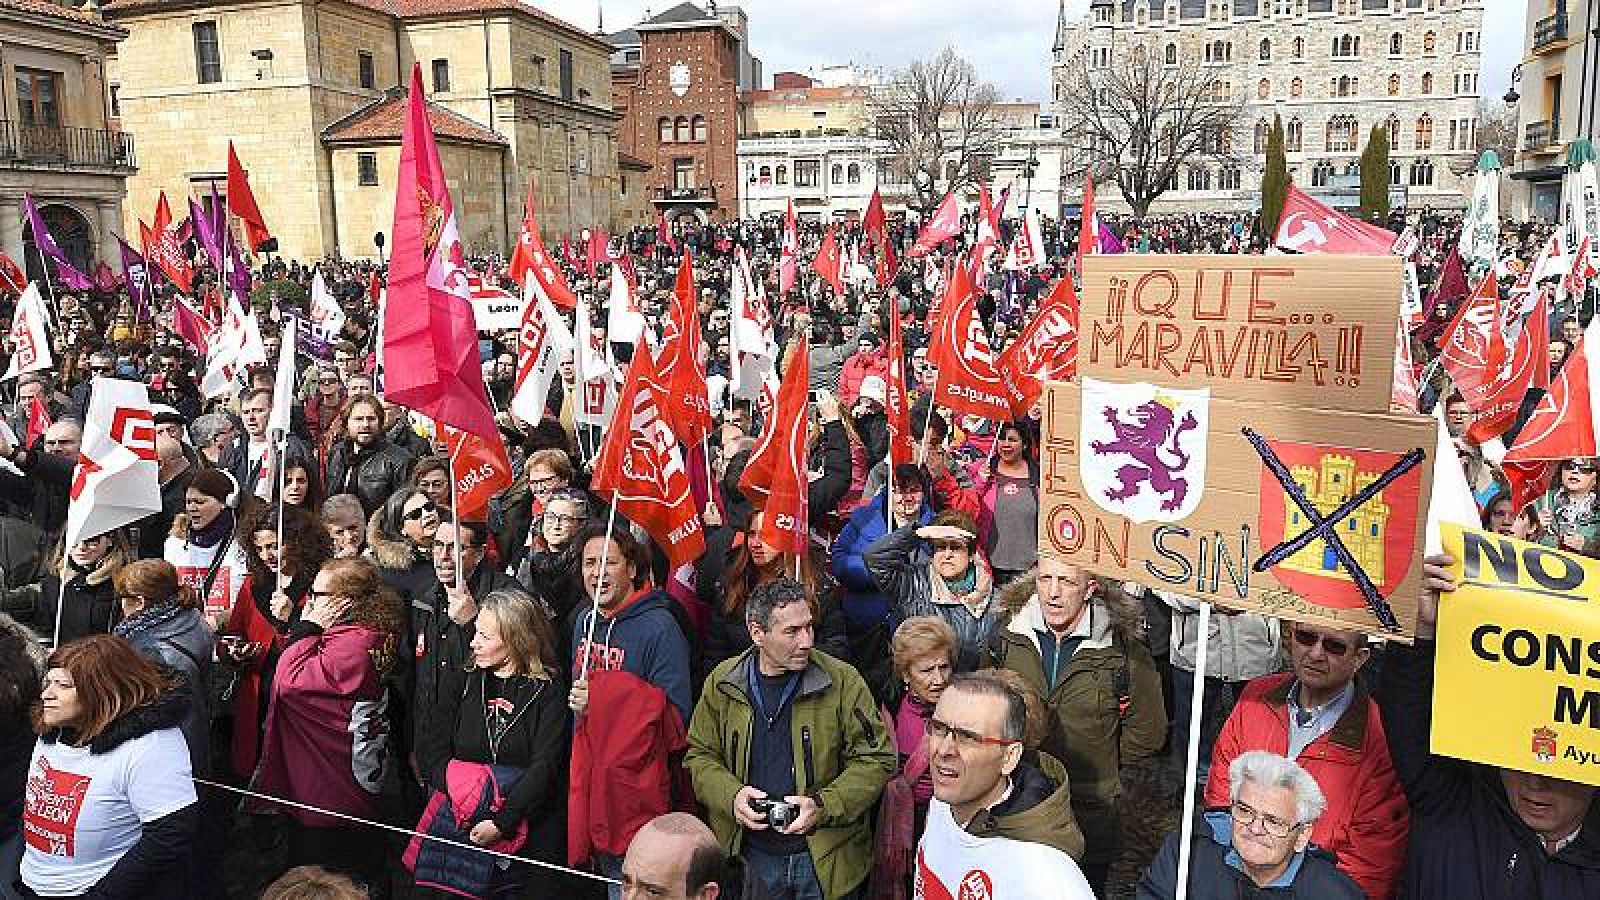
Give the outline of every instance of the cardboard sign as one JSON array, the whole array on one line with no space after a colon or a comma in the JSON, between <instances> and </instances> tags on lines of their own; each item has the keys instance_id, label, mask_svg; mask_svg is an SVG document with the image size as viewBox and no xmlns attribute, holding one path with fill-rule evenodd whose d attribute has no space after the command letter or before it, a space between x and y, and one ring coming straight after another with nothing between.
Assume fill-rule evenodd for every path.
<instances>
[{"instance_id":1,"label":"cardboard sign","mask_svg":"<svg viewBox=\"0 0 1600 900\"><path fill-rule=\"evenodd\" d=\"M1104 383L1086 377L1081 384L1050 382L1045 397L1039 550L1103 576L1164 589L1230 607L1328 627L1383 634L1408 642L1413 632L1436 427L1430 418L1257 404L1222 398L1216 391L1180 391L1142 383Z\"/></svg>"},{"instance_id":2,"label":"cardboard sign","mask_svg":"<svg viewBox=\"0 0 1600 900\"><path fill-rule=\"evenodd\" d=\"M1388 410L1403 261L1397 256L1283 256L1114 254L1085 256L1081 295L1079 373L1124 382L1145 381L1212 389L1217 395L1239 400L1371 412Z\"/></svg>"},{"instance_id":3,"label":"cardboard sign","mask_svg":"<svg viewBox=\"0 0 1600 900\"><path fill-rule=\"evenodd\" d=\"M1443 524L1443 548L1455 559L1456 591L1442 598L1439 609L1431 745L1433 753L1593 785L1600 785L1600 590L1600 561L1487 532Z\"/></svg>"}]
</instances>

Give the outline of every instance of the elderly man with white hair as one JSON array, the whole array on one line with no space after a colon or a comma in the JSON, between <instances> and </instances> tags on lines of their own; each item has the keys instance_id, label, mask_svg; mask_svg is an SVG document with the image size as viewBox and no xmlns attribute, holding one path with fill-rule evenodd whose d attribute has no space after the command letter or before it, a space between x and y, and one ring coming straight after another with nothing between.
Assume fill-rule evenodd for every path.
<instances>
[{"instance_id":1,"label":"elderly man with white hair","mask_svg":"<svg viewBox=\"0 0 1600 900\"><path fill-rule=\"evenodd\" d=\"M1237 756L1230 767L1230 807L1208 812L1196 822L1191 847L1188 896L1193 900L1235 900L1242 897L1285 900L1363 900L1365 893L1335 866L1333 856L1310 844L1312 827L1327 805L1318 783L1294 761L1270 752L1252 751ZM1177 895L1180 831L1171 834L1139 882L1138 900L1169 900Z\"/></svg>"}]
</instances>

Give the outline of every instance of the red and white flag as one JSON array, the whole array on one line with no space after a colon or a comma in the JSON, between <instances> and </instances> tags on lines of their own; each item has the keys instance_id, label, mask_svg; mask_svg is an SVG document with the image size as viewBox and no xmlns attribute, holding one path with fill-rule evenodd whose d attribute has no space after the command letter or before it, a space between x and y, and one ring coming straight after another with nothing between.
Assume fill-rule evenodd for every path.
<instances>
[{"instance_id":1,"label":"red and white flag","mask_svg":"<svg viewBox=\"0 0 1600 900\"><path fill-rule=\"evenodd\" d=\"M1548 303L1536 303L1533 312L1522 328L1509 361L1497 374L1496 378L1476 392L1475 417L1466 435L1476 443L1482 444L1503 434L1515 421L1527 392L1534 388L1547 388L1549 384L1549 344Z\"/></svg>"},{"instance_id":2,"label":"red and white flag","mask_svg":"<svg viewBox=\"0 0 1600 900\"><path fill-rule=\"evenodd\" d=\"M1481 279L1477 288L1467 299L1446 331L1440 356L1441 364L1474 410L1482 408L1483 393L1495 380L1505 364L1507 355L1502 326L1498 289L1492 273L1488 273Z\"/></svg>"},{"instance_id":3,"label":"red and white flag","mask_svg":"<svg viewBox=\"0 0 1600 900\"><path fill-rule=\"evenodd\" d=\"M31 447L54 422L41 395L35 395L31 400L29 408L24 447Z\"/></svg>"},{"instance_id":4,"label":"red and white flag","mask_svg":"<svg viewBox=\"0 0 1600 900\"><path fill-rule=\"evenodd\" d=\"M731 366L730 389L736 396L751 400L757 397L767 374L774 370L778 353L775 341L772 318L762 286L753 275L748 257L743 247L735 246L735 264L731 274L729 348Z\"/></svg>"},{"instance_id":5,"label":"red and white flag","mask_svg":"<svg viewBox=\"0 0 1600 900\"><path fill-rule=\"evenodd\" d=\"M159 196L155 217L148 239L147 260L154 263L168 280L184 294L193 293L193 268L183 251L183 241L179 233L181 225L173 221L166 196L163 190Z\"/></svg>"},{"instance_id":6,"label":"red and white flag","mask_svg":"<svg viewBox=\"0 0 1600 900\"><path fill-rule=\"evenodd\" d=\"M575 376L580 383L575 400L574 421L579 424L598 427L608 426L613 415L617 399L617 373L608 342L597 339L591 324L591 312L586 297L580 294L574 328L575 360ZM618 265L613 262L613 274Z\"/></svg>"},{"instance_id":7,"label":"red and white flag","mask_svg":"<svg viewBox=\"0 0 1600 900\"><path fill-rule=\"evenodd\" d=\"M960 233L961 229L959 206L954 192L946 195L934 212L923 225L917 239L908 255L912 257L923 256Z\"/></svg>"},{"instance_id":8,"label":"red and white flag","mask_svg":"<svg viewBox=\"0 0 1600 900\"><path fill-rule=\"evenodd\" d=\"M1011 408L1006 389L995 366L995 360L976 305L977 294L965 268L956 265L938 330L939 340L930 348L929 361L938 369L933 400L942 406L992 421L1007 421L1011 419Z\"/></svg>"},{"instance_id":9,"label":"red and white flag","mask_svg":"<svg viewBox=\"0 0 1600 900\"><path fill-rule=\"evenodd\" d=\"M551 387L562 361L571 357L575 348L574 336L549 299L538 291L536 284L530 284L524 289L525 306L518 338L518 363L510 411L525 422L536 424L544 418Z\"/></svg>"},{"instance_id":10,"label":"red and white flag","mask_svg":"<svg viewBox=\"0 0 1600 900\"><path fill-rule=\"evenodd\" d=\"M446 443L453 486L453 506L457 518L463 520L486 515L491 497L512 484L511 466L502 438L496 433L491 440L442 424L441 430Z\"/></svg>"},{"instance_id":11,"label":"red and white flag","mask_svg":"<svg viewBox=\"0 0 1600 900\"><path fill-rule=\"evenodd\" d=\"M29 283L16 303L9 333L12 350L8 366L0 381L7 380L28 373L50 369L53 363L47 328L47 313L36 283Z\"/></svg>"},{"instance_id":12,"label":"red and white flag","mask_svg":"<svg viewBox=\"0 0 1600 900\"><path fill-rule=\"evenodd\" d=\"M1365 254L1390 254L1398 237L1392 232L1341 214L1290 184L1274 242L1279 248L1304 253Z\"/></svg>"},{"instance_id":13,"label":"red and white flag","mask_svg":"<svg viewBox=\"0 0 1600 900\"><path fill-rule=\"evenodd\" d=\"M607 340L617 343L638 344L646 325L642 306L635 287L626 276L621 261L613 263L611 268L610 289L607 312Z\"/></svg>"},{"instance_id":14,"label":"red and white flag","mask_svg":"<svg viewBox=\"0 0 1600 900\"><path fill-rule=\"evenodd\" d=\"M98 376L93 380L79 457L74 470L63 543L67 548L162 510L158 473L153 414L144 383Z\"/></svg>"},{"instance_id":15,"label":"red and white flag","mask_svg":"<svg viewBox=\"0 0 1600 900\"><path fill-rule=\"evenodd\" d=\"M1014 234L1008 249L1005 265L1008 270L1024 270L1044 264L1046 260L1046 252L1036 207L1029 207L1022 215L1019 230Z\"/></svg>"},{"instance_id":16,"label":"red and white flag","mask_svg":"<svg viewBox=\"0 0 1600 900\"><path fill-rule=\"evenodd\" d=\"M230 394L244 385L249 366L264 364L266 360L265 349L253 311L246 311L235 296L229 295L222 325L210 333L210 343L207 354L207 368L202 380L201 392L208 399Z\"/></svg>"},{"instance_id":17,"label":"red and white flag","mask_svg":"<svg viewBox=\"0 0 1600 900\"><path fill-rule=\"evenodd\" d=\"M22 268L7 254L0 252L0 286L14 292L21 293L27 283L27 278Z\"/></svg>"},{"instance_id":18,"label":"red and white flag","mask_svg":"<svg viewBox=\"0 0 1600 900\"><path fill-rule=\"evenodd\" d=\"M813 266L818 275L831 286L835 294L841 296L845 293L842 272L843 267L840 256L840 250L836 237L834 227L829 227L814 259Z\"/></svg>"},{"instance_id":19,"label":"red and white flag","mask_svg":"<svg viewBox=\"0 0 1600 900\"><path fill-rule=\"evenodd\" d=\"M1419 402L1419 386L1407 327L1403 319L1397 325L1395 349L1391 387L1391 411L1409 413L1417 413Z\"/></svg>"},{"instance_id":20,"label":"red and white flag","mask_svg":"<svg viewBox=\"0 0 1600 900\"><path fill-rule=\"evenodd\" d=\"M607 430L605 440L595 461L592 489L602 497L610 493L620 513L647 531L666 554L673 568L692 562L705 552L704 532L690 490L690 481L679 442L664 417L651 383L660 381L647 347L636 347L617 407L626 418Z\"/></svg>"},{"instance_id":21,"label":"red and white flag","mask_svg":"<svg viewBox=\"0 0 1600 900\"><path fill-rule=\"evenodd\" d=\"M1071 380L1077 373L1079 302L1070 276L1064 276L1041 306L1035 316L1000 357L998 368L1005 387L1013 419L1023 419L1043 394L1045 380Z\"/></svg>"},{"instance_id":22,"label":"red and white flag","mask_svg":"<svg viewBox=\"0 0 1600 900\"><path fill-rule=\"evenodd\" d=\"M309 309L309 317L313 330L325 340L335 340L342 331L346 321L346 314L328 289L320 268L313 277Z\"/></svg>"},{"instance_id":23,"label":"red and white flag","mask_svg":"<svg viewBox=\"0 0 1600 900\"><path fill-rule=\"evenodd\" d=\"M709 435L712 425L705 366L700 354L703 345L691 254L685 250L677 275L668 318L663 336L663 347L655 363L666 392L662 395L667 405L664 410L668 422L681 445L688 446L699 443Z\"/></svg>"},{"instance_id":24,"label":"red and white flag","mask_svg":"<svg viewBox=\"0 0 1600 900\"><path fill-rule=\"evenodd\" d=\"M983 283L983 279L988 269L987 265L990 258L999 248L999 234L992 202L986 186L979 184L979 205L974 244L969 252L970 274L974 284Z\"/></svg>"},{"instance_id":25,"label":"red and white flag","mask_svg":"<svg viewBox=\"0 0 1600 900\"><path fill-rule=\"evenodd\" d=\"M888 241L886 228L887 220L879 191L875 187L861 221L863 232L870 243L881 251L887 248Z\"/></svg>"},{"instance_id":26,"label":"red and white flag","mask_svg":"<svg viewBox=\"0 0 1600 900\"><path fill-rule=\"evenodd\" d=\"M895 304L890 303L887 327L887 350L888 364L885 409L889 439L889 456L891 466L915 462L905 367L905 353L901 313Z\"/></svg>"},{"instance_id":27,"label":"red and white flag","mask_svg":"<svg viewBox=\"0 0 1600 900\"><path fill-rule=\"evenodd\" d=\"M792 199L788 202L780 248L779 281L780 300L794 288L798 274L798 261L799 243L797 222Z\"/></svg>"},{"instance_id":28,"label":"red and white flag","mask_svg":"<svg viewBox=\"0 0 1600 900\"><path fill-rule=\"evenodd\" d=\"M1595 316L1571 354L1521 430L1505 458L1507 463L1541 460L1561 460L1573 457L1593 457L1600 454L1600 437L1597 433L1596 409L1600 406L1600 378L1594 371L1594 355L1600 347L1600 316Z\"/></svg>"},{"instance_id":29,"label":"red and white flag","mask_svg":"<svg viewBox=\"0 0 1600 900\"><path fill-rule=\"evenodd\" d=\"M740 490L764 511L760 535L763 542L780 553L805 554L809 550L807 440L807 409L809 380L808 348L803 340L794 354L789 368L783 375L772 410L768 415L758 443L752 451L740 481Z\"/></svg>"},{"instance_id":30,"label":"red and white flag","mask_svg":"<svg viewBox=\"0 0 1600 900\"><path fill-rule=\"evenodd\" d=\"M476 324L466 275L465 254L439 154L427 116L419 64L414 64L410 82L407 113L399 164L388 289L383 318L384 395L387 400L415 410L436 421L493 440L499 433L483 380Z\"/></svg>"},{"instance_id":31,"label":"red and white flag","mask_svg":"<svg viewBox=\"0 0 1600 900\"><path fill-rule=\"evenodd\" d=\"M526 288L528 276L532 275L542 293L558 307L568 310L576 308L576 297L552 259L543 241L533 214L531 186L529 196L526 200L521 228L507 271L508 277L522 287Z\"/></svg>"}]
</instances>

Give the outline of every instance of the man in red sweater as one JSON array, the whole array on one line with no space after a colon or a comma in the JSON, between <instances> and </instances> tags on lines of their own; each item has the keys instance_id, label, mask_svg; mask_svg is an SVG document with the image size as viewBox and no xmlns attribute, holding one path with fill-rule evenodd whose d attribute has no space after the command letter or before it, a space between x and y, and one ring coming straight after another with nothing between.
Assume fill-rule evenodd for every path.
<instances>
[{"instance_id":1,"label":"man in red sweater","mask_svg":"<svg viewBox=\"0 0 1600 900\"><path fill-rule=\"evenodd\" d=\"M1409 822L1409 808L1395 772L1377 705L1354 677L1373 653L1362 634L1319 627L1286 624L1292 671L1256 678L1247 686L1219 736L1212 757L1206 791L1207 807L1221 807L1230 804L1229 765L1243 752L1262 750L1291 758L1315 778L1327 800L1327 810L1315 825L1311 841L1337 855L1339 867L1373 900L1393 898L1404 862Z\"/></svg>"}]
</instances>

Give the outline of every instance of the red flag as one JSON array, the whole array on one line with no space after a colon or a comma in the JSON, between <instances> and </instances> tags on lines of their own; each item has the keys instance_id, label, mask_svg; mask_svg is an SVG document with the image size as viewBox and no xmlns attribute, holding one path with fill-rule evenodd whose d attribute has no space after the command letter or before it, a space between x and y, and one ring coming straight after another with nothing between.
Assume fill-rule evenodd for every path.
<instances>
[{"instance_id":1,"label":"red flag","mask_svg":"<svg viewBox=\"0 0 1600 900\"><path fill-rule=\"evenodd\" d=\"M498 433L482 377L477 330L467 284L464 252L438 151L426 112L419 64L414 63L398 174L388 295L383 322L384 398L420 412L435 420L492 440Z\"/></svg>"},{"instance_id":2,"label":"red flag","mask_svg":"<svg viewBox=\"0 0 1600 900\"><path fill-rule=\"evenodd\" d=\"M1010 421L1011 409L1006 390L997 371L988 338L976 309L977 294L964 266L956 266L942 319L938 326L939 341L930 349L929 360L937 369L934 401L948 408L995 421Z\"/></svg>"},{"instance_id":3,"label":"red flag","mask_svg":"<svg viewBox=\"0 0 1600 900\"><path fill-rule=\"evenodd\" d=\"M902 330L902 316L897 306L891 301L887 328L887 353L889 364L886 380L886 401L885 408L889 438L890 466L914 462L914 453L906 383L904 342Z\"/></svg>"},{"instance_id":4,"label":"red flag","mask_svg":"<svg viewBox=\"0 0 1600 900\"><path fill-rule=\"evenodd\" d=\"M599 266L608 259L609 239L606 233L597 227L590 230L585 260L585 270L589 278L594 279L597 274Z\"/></svg>"},{"instance_id":5,"label":"red flag","mask_svg":"<svg viewBox=\"0 0 1600 900\"><path fill-rule=\"evenodd\" d=\"M54 422L41 396L35 395L30 402L27 424L27 431L24 446L31 447Z\"/></svg>"},{"instance_id":6,"label":"red flag","mask_svg":"<svg viewBox=\"0 0 1600 900\"><path fill-rule=\"evenodd\" d=\"M0 251L0 286L6 286L9 290L19 293L23 290L27 282L26 275L13 259L4 253Z\"/></svg>"},{"instance_id":7,"label":"red flag","mask_svg":"<svg viewBox=\"0 0 1600 900\"><path fill-rule=\"evenodd\" d=\"M228 149L227 198L228 212L240 219L244 226L249 248L253 252L271 237L250 187L247 174L240 162L231 141Z\"/></svg>"},{"instance_id":8,"label":"red flag","mask_svg":"<svg viewBox=\"0 0 1600 900\"><path fill-rule=\"evenodd\" d=\"M1363 254L1389 254L1398 237L1392 232L1341 214L1300 190L1290 183L1274 242L1279 248L1305 253Z\"/></svg>"},{"instance_id":9,"label":"red flag","mask_svg":"<svg viewBox=\"0 0 1600 900\"><path fill-rule=\"evenodd\" d=\"M928 348L931 357L942 340L942 325L945 306L953 281L953 273L956 268L964 268L964 263L954 259L946 259L944 269L937 288L931 300L926 320L929 331Z\"/></svg>"},{"instance_id":10,"label":"red flag","mask_svg":"<svg viewBox=\"0 0 1600 900\"><path fill-rule=\"evenodd\" d=\"M1547 490L1557 465L1555 461L1540 460L1520 462L1503 460L1501 466L1509 484L1514 513L1525 509Z\"/></svg>"},{"instance_id":11,"label":"red flag","mask_svg":"<svg viewBox=\"0 0 1600 900\"><path fill-rule=\"evenodd\" d=\"M563 234L562 241L562 261L568 266L575 269L577 268L573 248L569 236Z\"/></svg>"},{"instance_id":12,"label":"red flag","mask_svg":"<svg viewBox=\"0 0 1600 900\"><path fill-rule=\"evenodd\" d=\"M782 378L776 401L740 480L740 491L764 510L760 537L764 543L781 553L804 554L809 550L807 447L807 406L809 382L808 350L803 341Z\"/></svg>"},{"instance_id":13,"label":"red flag","mask_svg":"<svg viewBox=\"0 0 1600 900\"><path fill-rule=\"evenodd\" d=\"M1514 422L1527 392L1534 387L1546 388L1549 383L1549 353L1548 304L1540 300L1525 323L1516 343L1510 364L1499 371L1496 378L1476 393L1480 399L1473 407L1477 416L1467 431L1468 438L1480 444L1504 433Z\"/></svg>"},{"instance_id":14,"label":"red flag","mask_svg":"<svg viewBox=\"0 0 1600 900\"><path fill-rule=\"evenodd\" d=\"M1495 380L1505 363L1506 351L1501 325L1500 299L1492 271L1486 274L1473 294L1461 308L1446 330L1440 357L1440 362L1473 409L1483 409L1483 393Z\"/></svg>"},{"instance_id":15,"label":"red flag","mask_svg":"<svg viewBox=\"0 0 1600 900\"><path fill-rule=\"evenodd\" d=\"M886 229L886 215L879 192L875 187L861 222L863 231L870 242L882 252L887 249L888 243Z\"/></svg>"},{"instance_id":16,"label":"red flag","mask_svg":"<svg viewBox=\"0 0 1600 900\"><path fill-rule=\"evenodd\" d=\"M923 256L936 247L960 233L961 228L959 207L955 195L950 192L925 223L914 245L909 252L910 257Z\"/></svg>"},{"instance_id":17,"label":"red flag","mask_svg":"<svg viewBox=\"0 0 1600 900\"><path fill-rule=\"evenodd\" d=\"M1468 294L1471 286L1466 281L1464 269L1456 244L1451 243L1450 251L1431 292L1425 311L1430 314L1434 305L1441 303L1453 304Z\"/></svg>"},{"instance_id":18,"label":"red flag","mask_svg":"<svg viewBox=\"0 0 1600 900\"><path fill-rule=\"evenodd\" d=\"M376 308L378 304L383 291L383 283L377 271L374 270L370 275L367 295L370 305Z\"/></svg>"},{"instance_id":19,"label":"red flag","mask_svg":"<svg viewBox=\"0 0 1600 900\"><path fill-rule=\"evenodd\" d=\"M188 344L198 357L204 358L207 353L210 337L213 327L182 298L175 298L173 310L173 331Z\"/></svg>"},{"instance_id":20,"label":"red flag","mask_svg":"<svg viewBox=\"0 0 1600 900\"><path fill-rule=\"evenodd\" d=\"M163 190L159 196L156 212L150 235L154 242L150 249L151 255L147 258L155 262L167 279L183 293L192 293L193 269L184 253L177 226L173 223L167 199Z\"/></svg>"},{"instance_id":21,"label":"red flag","mask_svg":"<svg viewBox=\"0 0 1600 900\"><path fill-rule=\"evenodd\" d=\"M531 188L526 203L520 232L507 269L507 276L521 286L525 286L528 274L533 275L540 290L558 307L569 310L576 308L576 297L555 265L541 237L533 214L532 193Z\"/></svg>"},{"instance_id":22,"label":"red flag","mask_svg":"<svg viewBox=\"0 0 1600 900\"><path fill-rule=\"evenodd\" d=\"M645 529L665 552L674 568L696 560L705 550L704 533L691 495L689 478L678 441L660 411L652 382L660 381L649 352L641 346L635 349L616 409L619 417L628 417L606 431L606 438L595 461L592 488L601 497L610 492L619 512Z\"/></svg>"},{"instance_id":23,"label":"red flag","mask_svg":"<svg viewBox=\"0 0 1600 900\"><path fill-rule=\"evenodd\" d=\"M1419 390L1415 365L1408 331L1403 322L1397 325L1391 394L1391 410L1398 412L1413 413L1417 412L1419 403Z\"/></svg>"},{"instance_id":24,"label":"red flag","mask_svg":"<svg viewBox=\"0 0 1600 900\"><path fill-rule=\"evenodd\" d=\"M1076 253L1077 271L1082 272L1082 257L1087 254L1095 254L1099 252L1098 241L1098 219L1095 207L1094 188L1092 176L1086 173L1084 190L1080 213L1081 217Z\"/></svg>"},{"instance_id":25,"label":"red flag","mask_svg":"<svg viewBox=\"0 0 1600 900\"><path fill-rule=\"evenodd\" d=\"M1599 331L1594 324L1600 322L1598 317L1579 341L1547 392L1540 400L1504 459L1510 463L1540 460L1560 460L1573 457L1592 457L1598 455L1591 391L1600 385L1593 385L1589 359L1591 336Z\"/></svg>"},{"instance_id":26,"label":"red flag","mask_svg":"<svg viewBox=\"0 0 1600 900\"><path fill-rule=\"evenodd\" d=\"M446 443L453 483L455 514L458 519L468 519L487 512L491 497L513 483L511 467L503 441L498 433L490 440L443 424L442 430Z\"/></svg>"},{"instance_id":27,"label":"red flag","mask_svg":"<svg viewBox=\"0 0 1600 900\"><path fill-rule=\"evenodd\" d=\"M1078 347L1079 301L1069 275L1061 279L1030 322L1000 357L998 367L1005 385L1012 415L1017 419L1024 418L1042 394L1044 380L1069 380L1075 376Z\"/></svg>"},{"instance_id":28,"label":"red flag","mask_svg":"<svg viewBox=\"0 0 1600 900\"><path fill-rule=\"evenodd\" d=\"M981 283L986 270L989 257L998 247L999 237L995 216L995 211L986 187L979 184L979 214L976 227L975 241L969 253L970 271L973 283Z\"/></svg>"},{"instance_id":29,"label":"red flag","mask_svg":"<svg viewBox=\"0 0 1600 900\"><path fill-rule=\"evenodd\" d=\"M798 234L797 223L792 200L788 203L780 250L779 281L780 299L793 289L798 276Z\"/></svg>"},{"instance_id":30,"label":"red flag","mask_svg":"<svg viewBox=\"0 0 1600 900\"><path fill-rule=\"evenodd\" d=\"M663 244L675 254L678 249L675 241L666 222L663 211L658 213L658 227L657 242Z\"/></svg>"},{"instance_id":31,"label":"red flag","mask_svg":"<svg viewBox=\"0 0 1600 900\"><path fill-rule=\"evenodd\" d=\"M841 277L841 265L840 252L834 228L830 227L819 247L813 265L815 270L832 288L836 295L844 295L844 284Z\"/></svg>"},{"instance_id":32,"label":"red flag","mask_svg":"<svg viewBox=\"0 0 1600 900\"><path fill-rule=\"evenodd\" d=\"M680 443L686 446L699 443L709 435L712 424L705 370L699 354L702 341L691 255L685 250L677 276L668 320L663 337L663 351L658 362L660 376L665 387L667 406L664 414Z\"/></svg>"}]
</instances>

